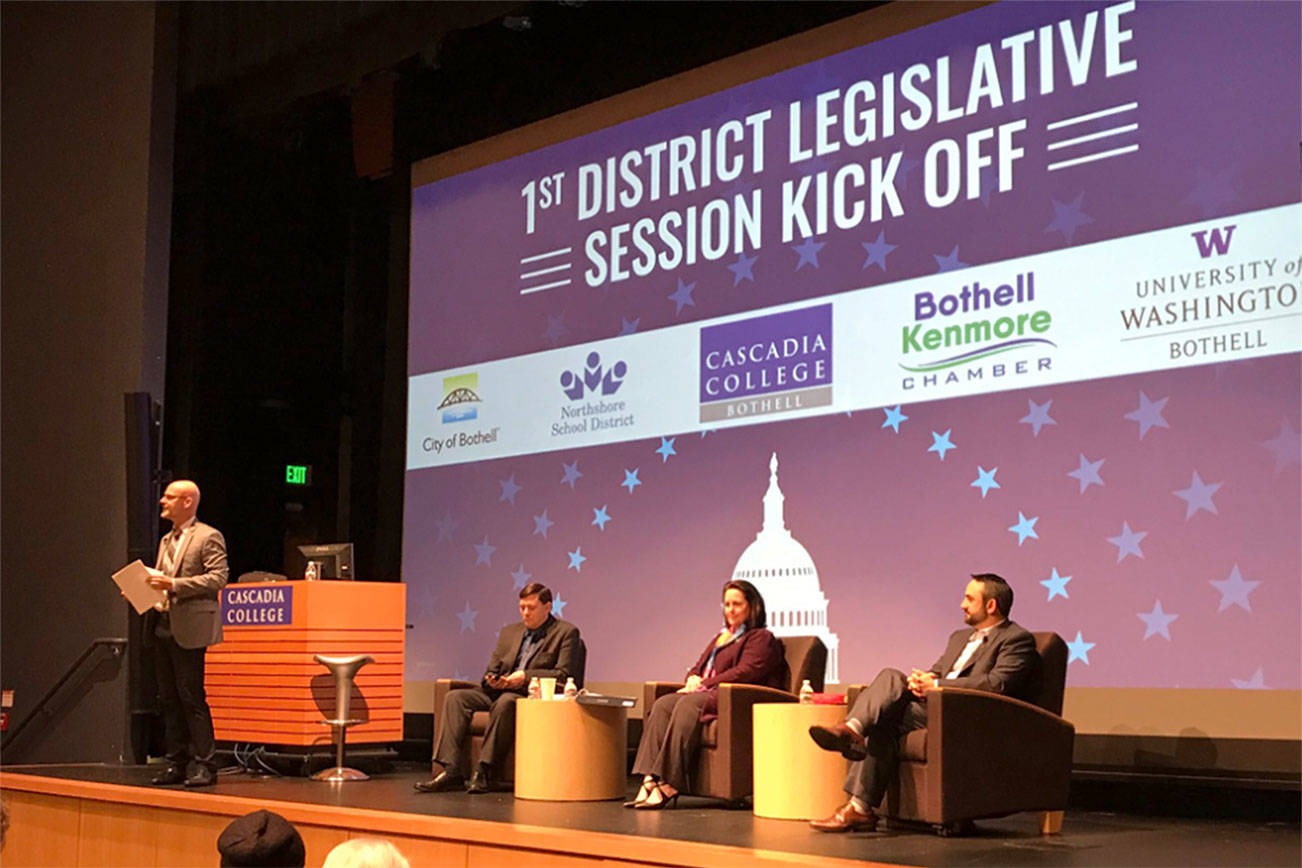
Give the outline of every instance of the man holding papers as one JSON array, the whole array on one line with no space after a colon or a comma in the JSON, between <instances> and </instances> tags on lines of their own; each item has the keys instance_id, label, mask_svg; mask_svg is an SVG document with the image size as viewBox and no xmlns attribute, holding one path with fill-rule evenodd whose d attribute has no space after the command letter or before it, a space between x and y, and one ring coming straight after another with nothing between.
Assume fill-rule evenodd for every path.
<instances>
[{"instance_id":1,"label":"man holding papers","mask_svg":"<svg viewBox=\"0 0 1302 868\"><path fill-rule=\"evenodd\" d=\"M164 601L146 615L145 640L153 649L170 767L151 781L158 785L183 783L189 787L210 786L216 781L215 746L212 720L204 689L204 659L207 646L221 642L222 630L218 593L227 583L229 573L224 536L216 529L195 519L201 494L195 482L180 479L169 484L160 500L161 517L172 522L172 530L161 539L155 569L150 572L149 585L166 593Z\"/></svg>"}]
</instances>

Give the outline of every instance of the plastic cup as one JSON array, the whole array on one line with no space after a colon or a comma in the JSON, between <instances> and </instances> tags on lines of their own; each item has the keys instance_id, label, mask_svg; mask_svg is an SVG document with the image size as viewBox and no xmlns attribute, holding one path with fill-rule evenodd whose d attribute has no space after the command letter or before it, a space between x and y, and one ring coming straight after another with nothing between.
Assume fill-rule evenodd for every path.
<instances>
[{"instance_id":1,"label":"plastic cup","mask_svg":"<svg viewBox=\"0 0 1302 868\"><path fill-rule=\"evenodd\" d=\"M555 699L556 687L557 678L552 677L541 677L539 680L540 685L541 699L547 701Z\"/></svg>"}]
</instances>

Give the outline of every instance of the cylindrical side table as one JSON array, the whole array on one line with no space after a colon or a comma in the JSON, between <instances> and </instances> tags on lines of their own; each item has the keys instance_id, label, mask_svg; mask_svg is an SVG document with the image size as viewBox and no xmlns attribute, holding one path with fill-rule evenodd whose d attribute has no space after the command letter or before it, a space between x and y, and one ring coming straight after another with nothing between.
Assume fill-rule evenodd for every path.
<instances>
[{"instance_id":1,"label":"cylindrical side table","mask_svg":"<svg viewBox=\"0 0 1302 868\"><path fill-rule=\"evenodd\" d=\"M821 750L810 737L807 731L811 725L833 725L845 719L846 705L814 705L790 703L764 703L753 706L753 737L754 777L753 812L756 816L779 819L808 820L828 816L848 799L843 788L849 762L837 753Z\"/></svg>"},{"instance_id":2,"label":"cylindrical side table","mask_svg":"<svg viewBox=\"0 0 1302 868\"><path fill-rule=\"evenodd\" d=\"M577 801L621 799L626 795L627 729L627 708L581 705L575 701L521 699L516 702L515 797L523 799L558 801Z\"/></svg>"}]
</instances>

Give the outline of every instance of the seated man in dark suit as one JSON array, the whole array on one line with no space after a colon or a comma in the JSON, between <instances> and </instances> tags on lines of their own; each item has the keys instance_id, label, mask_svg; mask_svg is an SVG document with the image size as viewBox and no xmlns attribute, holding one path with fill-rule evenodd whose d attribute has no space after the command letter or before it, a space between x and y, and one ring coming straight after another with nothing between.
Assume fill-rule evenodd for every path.
<instances>
[{"instance_id":1,"label":"seated man in dark suit","mask_svg":"<svg viewBox=\"0 0 1302 868\"><path fill-rule=\"evenodd\" d=\"M489 792L494 768L514 747L515 701L526 694L530 678L556 678L561 685L571 676L581 685L585 660L579 630L572 624L552 617L552 592L540 583L529 583L519 593L520 622L503 627L480 687L449 691L438 721L431 779L414 784L418 792L438 792L462 787L463 747L474 712L489 711L489 721L477 765L465 787L469 793Z\"/></svg>"},{"instance_id":2,"label":"seated man in dark suit","mask_svg":"<svg viewBox=\"0 0 1302 868\"><path fill-rule=\"evenodd\" d=\"M968 628L952 633L944 653L928 671L913 670L909 676L895 669L884 669L859 696L843 724L810 727L810 735L821 748L839 752L852 761L845 788L852 798L828 818L810 822L814 829L830 832L875 829L878 819L875 812L898 769L899 738L909 731L925 728L927 720L926 701L928 692L948 686L983 690L1024 699L1034 696L1040 686L1040 662L1033 635L1008 619L1014 594L1003 578L993 574L975 574L967 585L961 606Z\"/></svg>"}]
</instances>

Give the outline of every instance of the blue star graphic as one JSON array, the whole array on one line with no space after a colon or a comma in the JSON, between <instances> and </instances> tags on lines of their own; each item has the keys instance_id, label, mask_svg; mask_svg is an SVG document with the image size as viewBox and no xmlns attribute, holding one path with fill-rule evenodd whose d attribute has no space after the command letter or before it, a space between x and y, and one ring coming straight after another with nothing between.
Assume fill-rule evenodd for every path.
<instances>
[{"instance_id":1,"label":"blue star graphic","mask_svg":"<svg viewBox=\"0 0 1302 868\"><path fill-rule=\"evenodd\" d=\"M910 158L905 154L902 155L898 170L896 174L897 186L901 189L908 190L908 180L910 173L921 165L921 161Z\"/></svg>"},{"instance_id":2,"label":"blue star graphic","mask_svg":"<svg viewBox=\"0 0 1302 868\"><path fill-rule=\"evenodd\" d=\"M1138 438L1142 440L1151 427L1169 428L1168 424L1162 415L1162 411L1169 398L1165 397L1155 402L1149 400L1145 393L1141 390L1139 394L1139 407L1129 413L1125 414L1124 418L1137 422L1140 427Z\"/></svg>"},{"instance_id":3,"label":"blue star graphic","mask_svg":"<svg viewBox=\"0 0 1302 868\"><path fill-rule=\"evenodd\" d=\"M1038 539L1038 535L1035 530L1035 525L1038 521L1038 517L1027 518L1020 510L1018 513L1018 522L1007 529L1011 532L1017 533L1019 537L1018 544L1020 547L1026 538Z\"/></svg>"},{"instance_id":4,"label":"blue star graphic","mask_svg":"<svg viewBox=\"0 0 1302 868\"><path fill-rule=\"evenodd\" d=\"M1069 654L1068 664L1076 660L1080 660L1089 666L1088 652L1097 644L1084 641L1081 631L1078 630L1075 639L1067 643Z\"/></svg>"},{"instance_id":5,"label":"blue star graphic","mask_svg":"<svg viewBox=\"0 0 1302 868\"><path fill-rule=\"evenodd\" d=\"M548 530L555 522L549 519L547 509L540 515L533 516L534 527L532 535L540 535L546 540L548 536Z\"/></svg>"},{"instance_id":6,"label":"blue star graphic","mask_svg":"<svg viewBox=\"0 0 1302 868\"><path fill-rule=\"evenodd\" d=\"M576 545L576 550L572 552L568 552L569 562L567 569L573 569L577 572L581 572L581 564L588 559L581 554L581 547Z\"/></svg>"},{"instance_id":7,"label":"blue star graphic","mask_svg":"<svg viewBox=\"0 0 1302 868\"><path fill-rule=\"evenodd\" d=\"M486 535L482 543L473 545L477 555L475 565L483 564L487 565L491 565L491 556L497 547L490 544Z\"/></svg>"},{"instance_id":8,"label":"blue star graphic","mask_svg":"<svg viewBox=\"0 0 1302 868\"><path fill-rule=\"evenodd\" d=\"M660 447L653 451L662 456L662 463L666 462L671 455L677 455L676 451L674 447L675 438L667 438L662 436Z\"/></svg>"},{"instance_id":9,"label":"blue star graphic","mask_svg":"<svg viewBox=\"0 0 1302 868\"><path fill-rule=\"evenodd\" d=\"M578 470L578 462L577 460L571 464L563 462L564 474L560 484L568 484L573 490L577 480L583 476L582 472Z\"/></svg>"},{"instance_id":10,"label":"blue star graphic","mask_svg":"<svg viewBox=\"0 0 1302 868\"><path fill-rule=\"evenodd\" d=\"M633 493L634 488L642 484L638 476L640 468L635 468L631 471L624 469L625 476L624 481L620 483L621 487L627 487L630 494Z\"/></svg>"},{"instance_id":11,"label":"blue star graphic","mask_svg":"<svg viewBox=\"0 0 1302 868\"><path fill-rule=\"evenodd\" d=\"M516 570L510 573L513 580L513 590L517 591L525 587L533 575L525 570L522 562Z\"/></svg>"},{"instance_id":12,"label":"blue star graphic","mask_svg":"<svg viewBox=\"0 0 1302 868\"><path fill-rule=\"evenodd\" d=\"M1095 462L1090 462L1082 453L1079 457L1079 466L1076 470L1068 472L1067 476L1078 479L1080 486L1079 492L1083 494L1090 484L1105 485L1099 474L1099 469L1106 459L1100 459Z\"/></svg>"},{"instance_id":13,"label":"blue star graphic","mask_svg":"<svg viewBox=\"0 0 1302 868\"><path fill-rule=\"evenodd\" d=\"M1053 221L1046 227L1045 232L1059 231L1069 245L1072 241L1077 228L1094 222L1093 218L1082 211L1083 190L1070 204L1063 204L1053 197L1052 202L1054 213Z\"/></svg>"},{"instance_id":14,"label":"blue star graphic","mask_svg":"<svg viewBox=\"0 0 1302 868\"><path fill-rule=\"evenodd\" d=\"M1232 183L1231 178L1233 171L1232 167L1219 169L1210 172L1202 168L1197 169L1197 180L1195 186L1183 201L1199 208L1202 217L1209 217L1227 213L1232 205L1239 201L1239 196Z\"/></svg>"},{"instance_id":15,"label":"blue star graphic","mask_svg":"<svg viewBox=\"0 0 1302 868\"><path fill-rule=\"evenodd\" d=\"M522 490L522 486L517 485L514 474L506 480L498 480L501 487L501 494L498 501L509 501L513 506L515 503L515 497L518 492Z\"/></svg>"},{"instance_id":16,"label":"blue star graphic","mask_svg":"<svg viewBox=\"0 0 1302 868\"><path fill-rule=\"evenodd\" d=\"M1051 577L1046 580L1041 580L1040 584L1044 585L1048 590L1048 596L1046 601L1050 601L1056 596L1061 596L1066 599L1070 599L1066 589L1066 584L1073 578L1070 576L1060 576L1055 566L1052 570Z\"/></svg>"},{"instance_id":17,"label":"blue star graphic","mask_svg":"<svg viewBox=\"0 0 1302 868\"><path fill-rule=\"evenodd\" d=\"M997 467L989 471L985 471L981 466L978 466L978 478L971 483L971 487L980 487L983 500L991 488L1000 488L999 483L995 481L994 476L998 469Z\"/></svg>"},{"instance_id":18,"label":"blue star graphic","mask_svg":"<svg viewBox=\"0 0 1302 868\"><path fill-rule=\"evenodd\" d=\"M1281 422L1280 432L1271 440L1265 441L1262 445L1270 451L1275 458L1275 474L1277 475L1290 465L1302 463L1302 436L1294 429L1288 420L1284 418Z\"/></svg>"},{"instance_id":19,"label":"blue star graphic","mask_svg":"<svg viewBox=\"0 0 1302 868\"><path fill-rule=\"evenodd\" d=\"M1155 602L1154 608L1148 613L1137 613L1138 617L1145 622L1146 627L1143 639L1146 640L1154 635L1160 635L1170 642L1169 625L1180 616L1163 612L1160 599Z\"/></svg>"},{"instance_id":20,"label":"blue star graphic","mask_svg":"<svg viewBox=\"0 0 1302 868\"><path fill-rule=\"evenodd\" d=\"M1236 562L1227 578L1223 580L1213 580L1209 582L1221 593L1221 598L1218 608L1218 613L1224 611L1232 605L1236 605L1248 612L1252 612L1248 595L1262 582L1258 581L1247 581L1242 578L1238 564Z\"/></svg>"},{"instance_id":21,"label":"blue star graphic","mask_svg":"<svg viewBox=\"0 0 1302 868\"><path fill-rule=\"evenodd\" d=\"M886 271L886 256L899 246L884 241L884 230L881 230L874 242L860 242L866 253L866 258L861 269L865 269L872 265L877 265L882 271Z\"/></svg>"},{"instance_id":22,"label":"blue star graphic","mask_svg":"<svg viewBox=\"0 0 1302 868\"><path fill-rule=\"evenodd\" d=\"M797 271L805 265L810 264L819 269L818 255L819 251L826 245L826 242L817 242L811 237L804 239L803 244L797 245L791 245L793 250L797 252L799 256L798 264L794 267Z\"/></svg>"},{"instance_id":23,"label":"blue star graphic","mask_svg":"<svg viewBox=\"0 0 1302 868\"><path fill-rule=\"evenodd\" d=\"M553 599L552 606L552 611L555 616L559 618L563 616L564 609L568 602L563 599L559 593L556 593Z\"/></svg>"},{"instance_id":24,"label":"blue star graphic","mask_svg":"<svg viewBox=\"0 0 1302 868\"><path fill-rule=\"evenodd\" d=\"M958 254L958 245L955 245L949 254L943 256L935 254L932 255L937 264L937 273L943 273L969 267L969 263L960 260Z\"/></svg>"},{"instance_id":25,"label":"blue star graphic","mask_svg":"<svg viewBox=\"0 0 1302 868\"><path fill-rule=\"evenodd\" d=\"M472 610L468 602L465 605L465 609L456 615L460 620L460 632L464 633L468 630L474 633L475 629L475 618L478 614L477 610Z\"/></svg>"},{"instance_id":26,"label":"blue star graphic","mask_svg":"<svg viewBox=\"0 0 1302 868\"><path fill-rule=\"evenodd\" d=\"M1264 682L1263 668L1260 665L1248 680L1230 679L1234 687L1238 689L1247 689L1264 690L1269 689Z\"/></svg>"},{"instance_id":27,"label":"blue star graphic","mask_svg":"<svg viewBox=\"0 0 1302 868\"><path fill-rule=\"evenodd\" d=\"M564 322L564 313L554 316L546 314L547 326L543 336L554 345L570 331Z\"/></svg>"},{"instance_id":28,"label":"blue star graphic","mask_svg":"<svg viewBox=\"0 0 1302 868\"><path fill-rule=\"evenodd\" d=\"M601 508L594 508L594 518L591 524L598 526L600 530L604 531L605 524L612 519L607 512L607 506L603 505Z\"/></svg>"},{"instance_id":29,"label":"blue star graphic","mask_svg":"<svg viewBox=\"0 0 1302 868\"><path fill-rule=\"evenodd\" d=\"M940 460L944 460L946 451L958 448L950 440L950 434L953 429L949 429L942 434L932 431L933 443L927 450L929 452L938 452Z\"/></svg>"},{"instance_id":30,"label":"blue star graphic","mask_svg":"<svg viewBox=\"0 0 1302 868\"><path fill-rule=\"evenodd\" d=\"M1127 522L1123 521L1123 530L1118 536L1107 538L1107 541L1118 548L1117 563L1119 563L1132 554L1142 559L1144 556L1140 548L1140 543L1148 532L1144 531L1132 531Z\"/></svg>"},{"instance_id":31,"label":"blue star graphic","mask_svg":"<svg viewBox=\"0 0 1302 868\"><path fill-rule=\"evenodd\" d=\"M439 532L435 543L442 543L444 540L451 541L453 532L459 524L448 510L443 518L435 523Z\"/></svg>"},{"instance_id":32,"label":"blue star graphic","mask_svg":"<svg viewBox=\"0 0 1302 868\"><path fill-rule=\"evenodd\" d=\"M737 286L742 279L747 279L754 283L755 279L752 270L753 266L757 260L759 256L747 257L744 252L740 252L736 262L725 266L733 273L734 279L734 287Z\"/></svg>"},{"instance_id":33,"label":"blue star graphic","mask_svg":"<svg viewBox=\"0 0 1302 868\"><path fill-rule=\"evenodd\" d=\"M1029 413L1019 421L1023 424L1030 424L1033 428L1033 436L1037 437L1042 425L1057 425L1056 421L1048 415L1052 403L1052 399L1041 405L1036 404L1033 400L1028 399Z\"/></svg>"},{"instance_id":34,"label":"blue star graphic","mask_svg":"<svg viewBox=\"0 0 1302 868\"><path fill-rule=\"evenodd\" d=\"M636 317L631 320L621 317L622 325L618 336L630 335L636 333L640 322L640 317Z\"/></svg>"},{"instance_id":35,"label":"blue star graphic","mask_svg":"<svg viewBox=\"0 0 1302 868\"><path fill-rule=\"evenodd\" d=\"M881 428L891 427L895 433L899 434L899 426L902 422L907 421L909 417L905 415L901 412L901 405L897 405L894 409L887 408L883 408L886 417L884 422L882 423Z\"/></svg>"},{"instance_id":36,"label":"blue star graphic","mask_svg":"<svg viewBox=\"0 0 1302 868\"><path fill-rule=\"evenodd\" d=\"M677 279L677 290L667 297L676 303L675 315L679 314L684 306L696 306L691 294L695 286L695 282L685 284L681 279Z\"/></svg>"},{"instance_id":37,"label":"blue star graphic","mask_svg":"<svg viewBox=\"0 0 1302 868\"><path fill-rule=\"evenodd\" d=\"M1185 489L1174 491L1173 494L1186 502L1186 522L1199 510L1205 510L1214 515L1218 514L1212 497L1223 484L1219 482L1210 484L1204 483L1195 469L1190 486Z\"/></svg>"}]
</instances>

